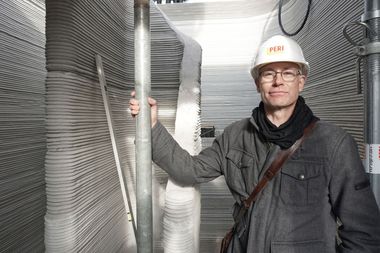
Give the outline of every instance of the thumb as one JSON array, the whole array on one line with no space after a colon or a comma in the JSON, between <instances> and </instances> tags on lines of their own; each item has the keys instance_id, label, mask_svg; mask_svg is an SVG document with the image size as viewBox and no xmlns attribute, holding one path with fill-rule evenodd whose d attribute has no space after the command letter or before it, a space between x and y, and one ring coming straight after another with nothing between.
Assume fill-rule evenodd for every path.
<instances>
[{"instance_id":1,"label":"thumb","mask_svg":"<svg viewBox=\"0 0 380 253\"><path fill-rule=\"evenodd\" d=\"M151 107L157 107L157 101L154 99L150 97L148 97L148 102Z\"/></svg>"},{"instance_id":2,"label":"thumb","mask_svg":"<svg viewBox=\"0 0 380 253\"><path fill-rule=\"evenodd\" d=\"M151 107L151 124L153 128L157 122L158 114L158 108L157 101L154 99L150 97L148 97L148 102Z\"/></svg>"}]
</instances>

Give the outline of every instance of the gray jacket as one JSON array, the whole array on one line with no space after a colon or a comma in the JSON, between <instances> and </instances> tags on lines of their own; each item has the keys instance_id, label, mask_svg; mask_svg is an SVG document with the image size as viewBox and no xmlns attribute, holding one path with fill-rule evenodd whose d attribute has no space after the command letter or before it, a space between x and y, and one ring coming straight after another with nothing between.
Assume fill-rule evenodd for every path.
<instances>
[{"instance_id":1,"label":"gray jacket","mask_svg":"<svg viewBox=\"0 0 380 253\"><path fill-rule=\"evenodd\" d=\"M282 253L368 253L380 253L380 214L357 150L357 146L352 137L340 128L320 120L310 135L292 157L289 158L279 173L266 187L261 193L257 201L240 224L229 252ZM191 156L179 146L162 125L158 122L152 130L153 160L179 183L190 185L209 181L223 174L227 184L238 206L251 192L279 149L276 145L265 142L259 138L256 125L252 118L236 122L227 127L222 135L218 136L211 147L204 149L198 156ZM340 247L336 248L337 218L343 225L337 230L342 243Z\"/></svg>"}]
</instances>

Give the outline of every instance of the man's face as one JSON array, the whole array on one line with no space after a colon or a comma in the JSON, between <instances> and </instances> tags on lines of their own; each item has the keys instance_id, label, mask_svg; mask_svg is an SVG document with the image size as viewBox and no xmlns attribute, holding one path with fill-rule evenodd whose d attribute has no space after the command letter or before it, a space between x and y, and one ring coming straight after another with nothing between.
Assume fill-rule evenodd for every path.
<instances>
[{"instance_id":1,"label":"man's face","mask_svg":"<svg viewBox=\"0 0 380 253\"><path fill-rule=\"evenodd\" d=\"M305 82L305 76L300 73L300 69L297 64L288 62L278 62L274 63L270 63L259 69L260 75L256 82L257 91L260 92L262 101L267 112L268 113L288 108L293 110L300 92L303 90Z\"/></svg>"}]
</instances>

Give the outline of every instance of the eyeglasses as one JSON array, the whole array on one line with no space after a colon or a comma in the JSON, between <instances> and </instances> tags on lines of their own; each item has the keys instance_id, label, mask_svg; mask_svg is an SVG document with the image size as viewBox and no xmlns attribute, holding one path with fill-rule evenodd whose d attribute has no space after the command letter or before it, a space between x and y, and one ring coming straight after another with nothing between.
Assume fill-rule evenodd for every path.
<instances>
[{"instance_id":1,"label":"eyeglasses","mask_svg":"<svg viewBox=\"0 0 380 253\"><path fill-rule=\"evenodd\" d=\"M290 69L282 71L277 71L277 72L273 70L266 70L260 73L261 80L264 82L273 82L276 77L277 79L277 74L280 73L282 78L285 82L291 82L295 80L297 76L301 74L299 70L293 69Z\"/></svg>"}]
</instances>

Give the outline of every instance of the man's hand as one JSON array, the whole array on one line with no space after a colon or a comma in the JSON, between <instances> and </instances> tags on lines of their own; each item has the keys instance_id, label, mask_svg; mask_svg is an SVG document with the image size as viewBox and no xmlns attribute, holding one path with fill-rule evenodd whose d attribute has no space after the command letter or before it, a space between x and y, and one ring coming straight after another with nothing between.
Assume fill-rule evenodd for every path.
<instances>
[{"instance_id":1,"label":"man's hand","mask_svg":"<svg viewBox=\"0 0 380 253\"><path fill-rule=\"evenodd\" d=\"M157 114L158 108L157 101L154 99L150 97L148 97L148 104L150 105L151 109L151 127L153 128L157 122L157 118L158 112ZM132 91L131 94L132 97L129 102L129 108L131 112L132 117L136 117L139 113L140 109L139 102L135 97L136 93L135 91Z\"/></svg>"}]
</instances>

